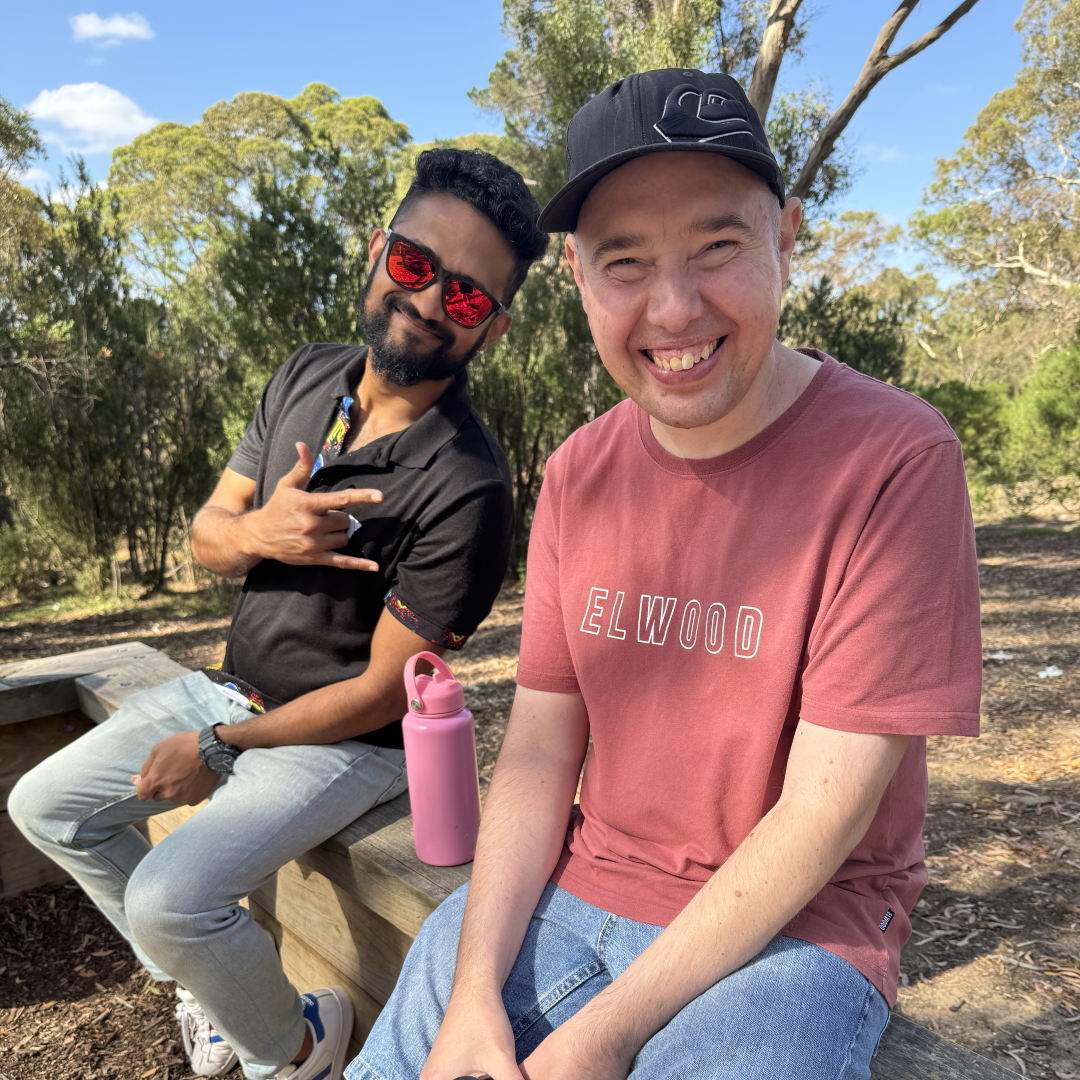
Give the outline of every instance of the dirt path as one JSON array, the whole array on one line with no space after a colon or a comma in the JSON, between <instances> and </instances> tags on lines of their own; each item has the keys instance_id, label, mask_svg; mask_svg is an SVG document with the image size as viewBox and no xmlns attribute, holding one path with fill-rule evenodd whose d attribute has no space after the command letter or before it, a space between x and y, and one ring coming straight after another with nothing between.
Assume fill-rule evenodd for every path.
<instances>
[{"instance_id":1,"label":"dirt path","mask_svg":"<svg viewBox=\"0 0 1080 1080\"><path fill-rule=\"evenodd\" d=\"M980 526L978 536L983 593L984 659L983 738L929 740L931 803L926 829L930 882L915 912L913 937L903 952L899 1009L906 1015L1028 1076L1080 1080L1080 531L1059 523L1030 520ZM123 946L75 891L63 886L0 903L0 981L0 1080L29 1080L52 1075L70 1080L181 1080L168 999L148 992L142 972L123 967L85 977L71 957L83 934L93 934L83 950L124 957ZM0 623L0 661L139 639L194 667L220 659L229 618L218 600L184 595L137 604L113 613L73 612ZM452 663L476 716L482 783L486 787L510 711L523 597L516 589L505 591L492 615Z\"/></svg>"}]
</instances>

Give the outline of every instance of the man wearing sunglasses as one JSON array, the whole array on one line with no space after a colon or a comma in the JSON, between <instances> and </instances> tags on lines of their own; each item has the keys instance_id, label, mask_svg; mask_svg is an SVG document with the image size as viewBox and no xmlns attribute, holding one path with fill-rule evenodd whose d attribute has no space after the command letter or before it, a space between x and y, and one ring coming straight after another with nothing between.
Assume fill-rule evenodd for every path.
<instances>
[{"instance_id":1,"label":"man wearing sunglasses","mask_svg":"<svg viewBox=\"0 0 1080 1080\"><path fill-rule=\"evenodd\" d=\"M211 571L245 579L220 668L192 674L129 699L115 716L26 776L12 794L8 809L21 829L82 885L158 980L176 980L182 1036L195 1073L220 1076L239 1062L250 1080L339 1080L352 1024L351 1004L340 988L300 996L286 979L272 939L239 903L283 865L406 788L400 719L407 708L401 671L418 650L459 650L491 608L507 567L512 496L506 458L470 404L465 384L467 361L509 329L508 307L548 240L536 227L538 208L520 175L489 154L439 148L419 155L416 176L389 229L374 232L360 318L367 346L315 344L302 347L277 370L213 495L195 519L193 553ZM151 851L135 825L154 813L209 798L208 804Z\"/></svg>"},{"instance_id":2,"label":"man wearing sunglasses","mask_svg":"<svg viewBox=\"0 0 1080 1080\"><path fill-rule=\"evenodd\" d=\"M569 181L542 212L541 226L567 234L566 249L601 360L629 398L577 432L549 459L532 528L516 697L484 812L471 881L429 917L348 1080L523 1080L864 1080L896 994L900 949L910 931L908 916L926 879L921 830L927 800L926 734L978 734L981 666L977 566L961 449L945 420L922 401L812 350L789 349L776 340L781 301L802 208L785 197L783 179L755 110L730 76L677 69L630 76L591 99L570 123L566 143Z\"/></svg>"}]
</instances>

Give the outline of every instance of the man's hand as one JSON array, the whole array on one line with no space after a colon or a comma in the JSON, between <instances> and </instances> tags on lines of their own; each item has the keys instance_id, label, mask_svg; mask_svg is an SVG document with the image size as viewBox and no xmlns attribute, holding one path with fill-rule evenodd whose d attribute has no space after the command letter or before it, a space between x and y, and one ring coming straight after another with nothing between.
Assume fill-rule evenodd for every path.
<instances>
[{"instance_id":1,"label":"man's hand","mask_svg":"<svg viewBox=\"0 0 1080 1080\"><path fill-rule=\"evenodd\" d=\"M522 1080L522 1074L516 1063L514 1038L501 998L498 994L472 995L455 988L440 1030L419 1080L455 1080L463 1076L489 1077L493 1080Z\"/></svg>"},{"instance_id":2,"label":"man's hand","mask_svg":"<svg viewBox=\"0 0 1080 1080\"><path fill-rule=\"evenodd\" d=\"M545 1038L537 1048L521 1064L520 1071L526 1080L626 1080L633 1063L633 1053L627 1048L615 1045L613 1041L604 1037L608 1033L600 1032L598 1038L590 1038L587 1024L575 1023L576 1017L572 1017Z\"/></svg>"},{"instance_id":3,"label":"man's hand","mask_svg":"<svg viewBox=\"0 0 1080 1080\"><path fill-rule=\"evenodd\" d=\"M139 799L145 801L167 801L180 804L196 805L211 795L221 777L203 766L198 749L198 734L194 732L181 732L166 739L154 746L139 775L132 777Z\"/></svg>"},{"instance_id":4,"label":"man's hand","mask_svg":"<svg viewBox=\"0 0 1080 1080\"><path fill-rule=\"evenodd\" d=\"M314 465L314 458L306 444L297 443L298 461L292 470L280 479L272 496L262 508L245 515L243 520L251 554L293 565L324 565L353 570L376 571L380 568L375 561L336 554L334 550L347 545L350 519L346 511L349 506L382 502L383 494L376 489L355 489L326 493L309 493L305 489Z\"/></svg>"}]
</instances>

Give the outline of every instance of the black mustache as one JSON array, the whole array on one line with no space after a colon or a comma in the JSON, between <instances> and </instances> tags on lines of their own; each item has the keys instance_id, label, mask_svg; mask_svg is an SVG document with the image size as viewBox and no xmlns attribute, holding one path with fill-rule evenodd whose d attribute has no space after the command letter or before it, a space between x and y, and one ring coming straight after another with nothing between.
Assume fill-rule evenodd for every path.
<instances>
[{"instance_id":1,"label":"black mustache","mask_svg":"<svg viewBox=\"0 0 1080 1080\"><path fill-rule=\"evenodd\" d=\"M423 318L412 304L404 298L392 294L385 299L384 307L389 310L397 310L425 327L445 342L453 341L453 334L437 322Z\"/></svg>"}]
</instances>

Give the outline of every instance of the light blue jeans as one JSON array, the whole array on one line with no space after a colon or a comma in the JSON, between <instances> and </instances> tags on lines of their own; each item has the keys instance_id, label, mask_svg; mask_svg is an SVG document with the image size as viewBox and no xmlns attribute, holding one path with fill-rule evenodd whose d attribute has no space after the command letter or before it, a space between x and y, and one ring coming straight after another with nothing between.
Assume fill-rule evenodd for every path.
<instances>
[{"instance_id":1,"label":"light blue jeans","mask_svg":"<svg viewBox=\"0 0 1080 1080\"><path fill-rule=\"evenodd\" d=\"M695 999L641 1049L630 1076L640 1080L868 1080L870 1061L889 1019L889 1007L880 993L854 967L820 946L778 935L756 958ZM549 1034L619 976L661 932L663 928L612 915L549 883L544 890L502 995L516 1043L516 1059L521 1062ZM410 950L396 988L359 1055L345 1071L346 1080L417 1080L440 1026L450 992L467 886L460 888L429 917Z\"/></svg>"},{"instance_id":2,"label":"light blue jeans","mask_svg":"<svg viewBox=\"0 0 1080 1080\"><path fill-rule=\"evenodd\" d=\"M131 781L155 744L175 733L239 721L252 715L245 707L228 699L201 673L197 672L129 698L115 715L26 774L10 794L8 810L23 834L70 873L132 947L155 979L178 981L193 994L213 1024L236 1050L249 1080L268 1080L300 1051L305 1031L300 998L284 975L272 936L256 923L239 901L272 877L281 866L336 833L373 806L400 794L406 787L403 752L351 740L331 745L248 750L237 759L234 773L219 784L207 805L153 849L133 823L175 807L172 803L138 801Z\"/></svg>"}]
</instances>

